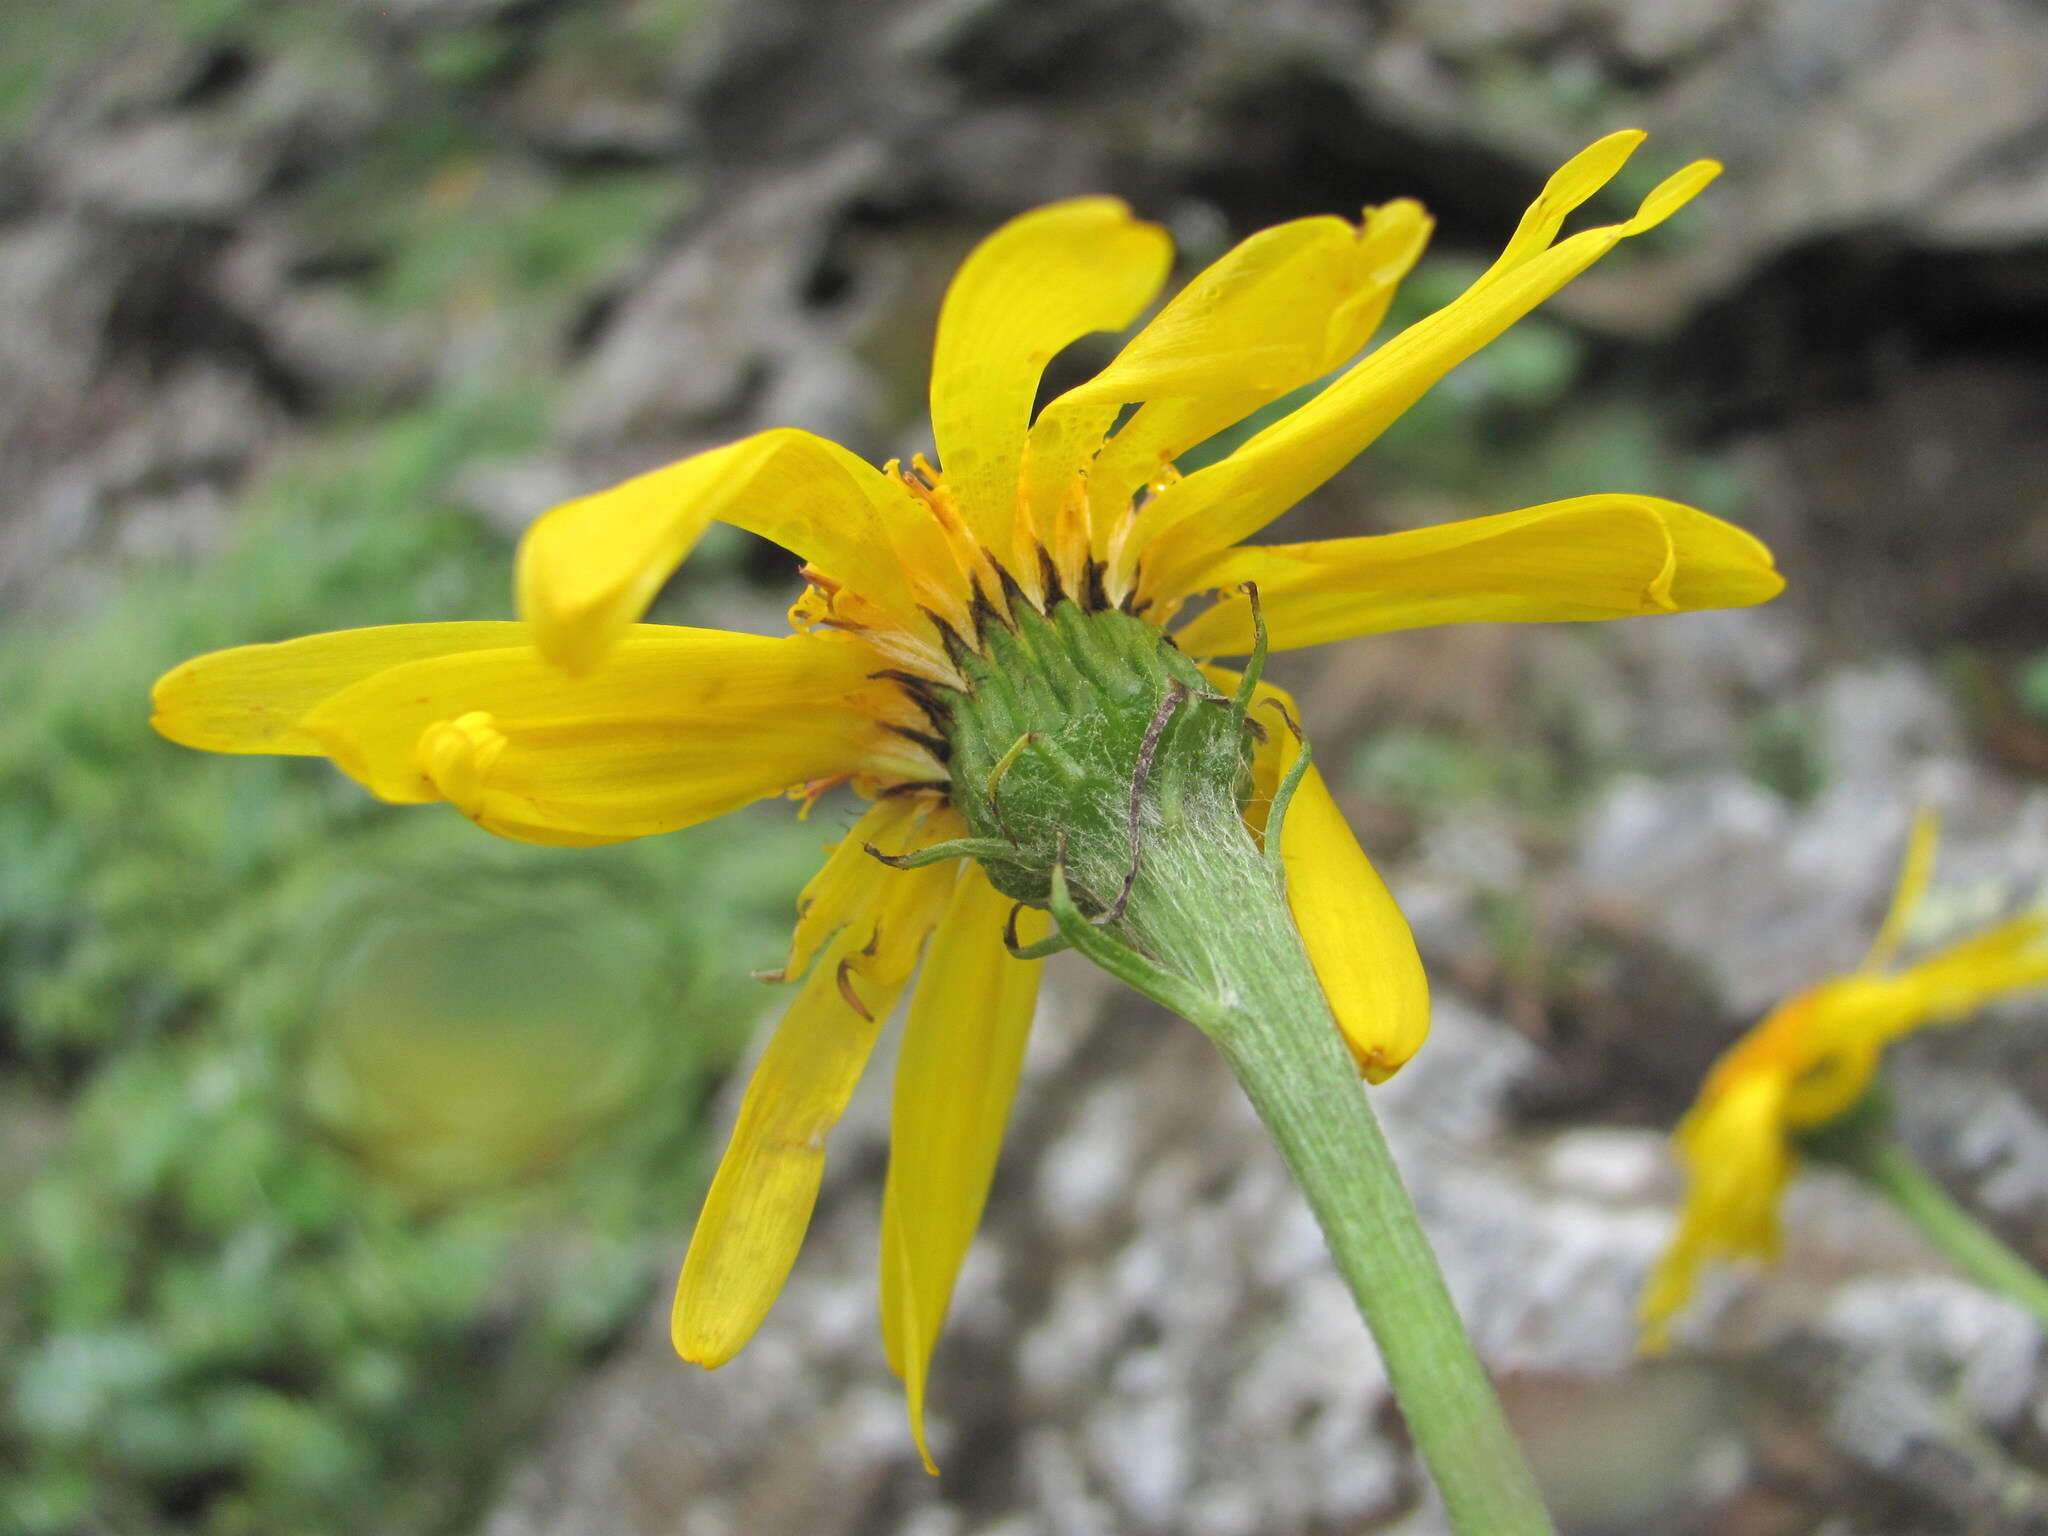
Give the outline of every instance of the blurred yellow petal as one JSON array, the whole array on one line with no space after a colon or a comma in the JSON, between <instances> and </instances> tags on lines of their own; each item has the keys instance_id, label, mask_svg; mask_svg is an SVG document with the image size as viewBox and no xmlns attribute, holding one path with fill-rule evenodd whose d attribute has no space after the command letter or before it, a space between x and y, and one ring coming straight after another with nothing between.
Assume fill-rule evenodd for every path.
<instances>
[{"instance_id":1,"label":"blurred yellow petal","mask_svg":"<svg viewBox=\"0 0 2048 1536\"><path fill-rule=\"evenodd\" d=\"M1844 1039L1814 1053L1788 1085L1783 1112L1787 1127L1803 1129L1822 1126L1844 1115L1862 1099L1875 1080L1881 1060L1883 1041L1875 1037Z\"/></svg>"},{"instance_id":2,"label":"blurred yellow petal","mask_svg":"<svg viewBox=\"0 0 2048 1536\"><path fill-rule=\"evenodd\" d=\"M731 1138L705 1202L680 1276L672 1310L672 1342L681 1357L714 1369L733 1357L758 1328L787 1277L812 1214L824 1169L825 1143L859 1080L882 1024L887 1020L960 872L955 865L915 871L889 871L870 911L833 938L773 1037L751 1080Z\"/></svg>"},{"instance_id":3,"label":"blurred yellow petal","mask_svg":"<svg viewBox=\"0 0 2048 1536\"><path fill-rule=\"evenodd\" d=\"M1773 1257L1778 1237L1777 1205L1794 1166L1788 1136L1832 1124L1860 1103L1876 1076L1886 1044L1908 1030L1962 1019L1997 995L2048 983L2048 913L2029 913L1936 951L1896 973L1862 971L1829 978L1784 1000L1721 1057L1676 1136L1690 1179L1679 1231L1652 1278L1642 1306L1645 1347L1661 1348L1671 1319L1690 1297L1700 1264L1718 1257ZM1924 889L1933 852L1934 820L1925 813L1916 820L1887 931L1903 928Z\"/></svg>"},{"instance_id":4,"label":"blurred yellow petal","mask_svg":"<svg viewBox=\"0 0 2048 1536\"><path fill-rule=\"evenodd\" d=\"M1417 203L1403 201L1367 211L1362 227L1332 216L1299 219L1254 233L1196 276L1144 327L1102 373L1051 402L1030 430L1026 493L1042 528L1057 505L1066 485L1101 446L1089 474L1100 558L1116 513L1171 457L1343 362L1365 345L1428 237L1429 221ZM1123 405L1148 402L1103 446L1103 439Z\"/></svg>"},{"instance_id":5,"label":"blurred yellow petal","mask_svg":"<svg viewBox=\"0 0 2048 1536\"><path fill-rule=\"evenodd\" d=\"M1677 1143L1688 1174L1688 1187L1676 1234L1652 1273L1639 1311L1644 1349L1654 1352L1666 1347L1670 1321L1690 1302L1702 1263L1718 1258L1775 1256L1778 1241L1777 1204L1794 1168L1783 1125L1784 1078L1776 1072L1758 1072L1730 1085L1724 1093L1702 1100L1681 1124Z\"/></svg>"},{"instance_id":6,"label":"blurred yellow petal","mask_svg":"<svg viewBox=\"0 0 2048 1536\"><path fill-rule=\"evenodd\" d=\"M1866 971L1882 971L1890 964L1925 895L1939 839L1939 817L1929 806L1915 812L1894 894L1882 924L1860 968Z\"/></svg>"},{"instance_id":7,"label":"blurred yellow petal","mask_svg":"<svg viewBox=\"0 0 2048 1536\"><path fill-rule=\"evenodd\" d=\"M1822 1126L1843 1115L1859 1101L1876 1075L1883 1047L1913 1029L1959 1022L2001 994L2048 984L2048 914L2028 914L1938 950L1894 973L1858 972L1825 980L1779 1007L1735 1047L1709 1081L1709 1093L1767 1061L1790 1075L1784 1114L1788 1123L1803 1128ZM1905 888L1915 876L1909 867Z\"/></svg>"},{"instance_id":8,"label":"blurred yellow petal","mask_svg":"<svg viewBox=\"0 0 2048 1536\"><path fill-rule=\"evenodd\" d=\"M1293 795L1282 830L1281 849L1289 905L1313 967L1353 1057L1368 1080L1378 1084L1391 1076L1422 1046L1430 1027L1427 979L1407 921L1356 840L1313 760ZM1298 756L1299 743L1267 699L1278 700L1299 721L1292 699L1281 690L1261 684L1257 716L1269 734L1254 754L1252 803L1246 818L1263 840L1266 813L1279 782ZM1208 672L1221 686L1235 687L1235 677L1217 667Z\"/></svg>"},{"instance_id":9,"label":"blurred yellow petal","mask_svg":"<svg viewBox=\"0 0 2048 1536\"><path fill-rule=\"evenodd\" d=\"M303 717L326 698L373 674L406 662L463 652L522 645L531 638L524 625L511 622L458 622L383 626L322 633L273 644L248 645L206 654L183 663L160 678L152 690L153 726L171 740L190 747L219 752L321 755L327 750L300 727Z\"/></svg>"},{"instance_id":10,"label":"blurred yellow petal","mask_svg":"<svg viewBox=\"0 0 2048 1536\"><path fill-rule=\"evenodd\" d=\"M951 281L939 318L930 389L932 422L941 468L966 523L1000 556L1009 551L1025 441L1042 372L1056 353L1090 332L1122 329L1155 295L1172 259L1171 242L1163 228L1136 220L1120 199L1091 197L1052 204L1026 213L1001 226L974 249Z\"/></svg>"},{"instance_id":11,"label":"blurred yellow petal","mask_svg":"<svg viewBox=\"0 0 2048 1536\"><path fill-rule=\"evenodd\" d=\"M1565 213L1614 173L1641 136L1623 133L1596 143L1556 174L1497 264L1447 307L1411 326L1357 364L1323 392L1224 459L1163 490L1141 513L1131 545L1145 560L1143 595L1170 598L1196 585L1189 574L1216 553L1255 532L1307 495L1363 450L1435 382L1607 253L1621 240L1654 227L1689 200L1719 172L1712 162L1695 162L1654 189L1631 219L1547 244Z\"/></svg>"},{"instance_id":12,"label":"blurred yellow petal","mask_svg":"<svg viewBox=\"0 0 2048 1536\"><path fill-rule=\"evenodd\" d=\"M1231 549L1211 563L1202 581L1224 588L1224 597L1175 634L1183 650L1198 656L1246 653L1253 641L1249 604L1234 589L1244 581L1256 582L1273 649L1295 648L1362 635L1441 624L1482 621L1548 622L1593 620L1763 602L1783 588L1767 549L1749 534L1703 512L1658 497L1613 494L1580 497L1497 515L1388 535Z\"/></svg>"},{"instance_id":13,"label":"blurred yellow petal","mask_svg":"<svg viewBox=\"0 0 2048 1536\"><path fill-rule=\"evenodd\" d=\"M925 520L901 484L830 441L794 429L775 429L699 454L556 507L530 527L519 548L517 585L521 612L535 627L535 641L553 662L577 672L589 670L641 615L712 521L725 520L775 541L881 604L902 596L905 578L894 556L891 532L921 527Z\"/></svg>"},{"instance_id":14,"label":"blurred yellow petal","mask_svg":"<svg viewBox=\"0 0 2048 1536\"><path fill-rule=\"evenodd\" d=\"M1888 1035L1919 1027L1958 1021L1997 996L2048 984L2048 913L2035 912L2017 917L1975 936L1940 948L1885 978L1900 990L1896 1016L1886 1021Z\"/></svg>"},{"instance_id":15,"label":"blurred yellow petal","mask_svg":"<svg viewBox=\"0 0 2048 1536\"><path fill-rule=\"evenodd\" d=\"M408 804L448 799L489 829L516 838L531 828L578 838L620 839L688 826L802 782L858 772L910 744L893 740L872 715L874 655L836 636L769 638L647 625L632 633L594 674L580 679L563 675L531 647L461 653L391 667L327 699L306 716L304 729L346 771L382 798Z\"/></svg>"},{"instance_id":16,"label":"blurred yellow petal","mask_svg":"<svg viewBox=\"0 0 2048 1536\"><path fill-rule=\"evenodd\" d=\"M1014 960L1003 946L1003 925L1012 905L976 866L964 869L932 946L910 1006L896 1078L888 1171L882 1205L881 1310L884 1344L892 1366L905 1380L912 1429L928 1470L936 1472L925 1441L924 1412L929 1366L959 1271L980 1220L1021 1068L1042 962ZM1020 942L1035 942L1047 933L1046 914L1030 910L1019 917Z\"/></svg>"}]
</instances>

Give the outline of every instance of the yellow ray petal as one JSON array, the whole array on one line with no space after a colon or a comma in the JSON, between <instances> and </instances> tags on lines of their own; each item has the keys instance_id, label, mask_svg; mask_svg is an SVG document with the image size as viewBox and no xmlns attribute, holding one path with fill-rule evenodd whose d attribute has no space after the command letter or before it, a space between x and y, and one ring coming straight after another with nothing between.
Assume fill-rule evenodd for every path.
<instances>
[{"instance_id":1,"label":"yellow ray petal","mask_svg":"<svg viewBox=\"0 0 2048 1536\"><path fill-rule=\"evenodd\" d=\"M1785 1078L1777 1072L1758 1072L1732 1083L1720 1094L1704 1095L1682 1124L1676 1140L1688 1175L1688 1188L1676 1233L1651 1275L1639 1310L1644 1350L1657 1353L1667 1345L1669 1324L1691 1299L1702 1263L1716 1258L1773 1257L1778 1243L1777 1205L1794 1167L1784 1128Z\"/></svg>"},{"instance_id":2,"label":"yellow ray petal","mask_svg":"<svg viewBox=\"0 0 2048 1536\"><path fill-rule=\"evenodd\" d=\"M1860 969L1879 972L1889 966L1925 895L1939 838L1939 818L1932 808L1922 806L1914 816L1894 894L1884 920Z\"/></svg>"},{"instance_id":3,"label":"yellow ray petal","mask_svg":"<svg viewBox=\"0 0 2048 1536\"><path fill-rule=\"evenodd\" d=\"M307 715L303 728L352 776L386 800L411 804L447 798L488 829L517 837L530 828L605 840L639 836L692 824L805 781L864 771L898 750L870 712L888 707L881 687L867 679L875 658L863 647L835 636L760 637L647 625L629 635L596 673L581 679L561 674L530 647L463 653L391 667L329 698Z\"/></svg>"},{"instance_id":4,"label":"yellow ray petal","mask_svg":"<svg viewBox=\"0 0 2048 1536\"><path fill-rule=\"evenodd\" d=\"M826 862L798 896L798 921L792 935L791 954L780 979L793 980L805 974L819 948L837 931L860 918L891 887L895 870L868 854L865 844L896 856L969 835L963 821L951 808L914 797L894 797L875 802L831 852Z\"/></svg>"},{"instance_id":5,"label":"yellow ray petal","mask_svg":"<svg viewBox=\"0 0 2048 1536\"><path fill-rule=\"evenodd\" d=\"M1892 974L1881 979L1898 989L1894 1014L1884 1022L1887 1037L1918 1027L1959 1021L1997 996L2048 984L2048 913L2035 912L2016 917L1970 938L1940 948Z\"/></svg>"},{"instance_id":6,"label":"yellow ray petal","mask_svg":"<svg viewBox=\"0 0 2048 1536\"><path fill-rule=\"evenodd\" d=\"M1148 401L1117 432L1089 469L1090 498L1096 512L1095 558L1104 559L1137 491L1156 478L1169 461L1287 392L1320 377L1361 349L1381 322L1397 288L1425 246L1433 223L1416 202L1401 200L1368 210L1344 251L1321 243L1261 270L1250 258L1284 253L1253 249L1262 236L1253 236L1202 276L1242 263L1213 297L1219 348L1236 339L1244 352L1258 358L1261 329L1282 339L1281 345L1264 353L1256 375L1240 375L1242 386L1233 392L1229 368L1185 381L1186 396L1175 397L1163 387L1133 397ZM1298 301L1293 290L1298 281L1308 290L1307 300ZM1167 318L1164 312L1141 337ZM1185 341L1197 339L1191 325Z\"/></svg>"},{"instance_id":7,"label":"yellow ray petal","mask_svg":"<svg viewBox=\"0 0 2048 1536\"><path fill-rule=\"evenodd\" d=\"M800 892L789 957L778 980L800 980L826 941L870 909L893 870L866 852L867 844L893 855L938 838L923 830L932 813L928 805L912 797L894 797L876 802L864 812L842 841L831 847L826 861ZM949 831L939 836L962 835Z\"/></svg>"},{"instance_id":8,"label":"yellow ray petal","mask_svg":"<svg viewBox=\"0 0 2048 1536\"><path fill-rule=\"evenodd\" d=\"M184 745L217 752L321 755L326 749L299 727L304 715L324 699L373 674L403 663L448 654L526 644L530 637L524 626L510 621L395 625L322 633L273 644L248 645L206 654L183 663L160 678L152 690L153 726L166 737Z\"/></svg>"},{"instance_id":9,"label":"yellow ray petal","mask_svg":"<svg viewBox=\"0 0 2048 1536\"><path fill-rule=\"evenodd\" d=\"M520 612L535 625L536 642L551 660L574 671L586 671L627 632L713 520L727 521L771 539L880 604L902 597L900 616L914 621L895 541L912 541L928 522L903 486L834 443L795 429L776 429L716 448L556 507L537 520L522 540L517 563ZM905 544L902 557L925 559Z\"/></svg>"},{"instance_id":10,"label":"yellow ray petal","mask_svg":"<svg viewBox=\"0 0 2048 1536\"><path fill-rule=\"evenodd\" d=\"M1282 829L1281 848L1289 905L1319 981L1362 1075L1374 1083L1385 1081L1420 1049L1429 1029L1428 982L1407 921L1357 841L1312 761L1293 797ZM1269 700L1281 702L1297 722L1300 717L1289 695L1262 683L1256 710L1269 735L1254 753L1252 802L1246 818L1261 839L1266 835L1265 816L1277 785L1299 755L1299 744ZM1218 686L1235 690L1236 676L1221 667L1205 669Z\"/></svg>"},{"instance_id":11,"label":"yellow ray petal","mask_svg":"<svg viewBox=\"0 0 2048 1536\"><path fill-rule=\"evenodd\" d=\"M1171 458L1266 403L1330 370L1362 348L1380 322L1396 287L1425 244L1430 223L1418 204L1404 201L1367 211L1362 227L1328 216L1295 220L1255 233L1197 275L1145 326L1102 373L1049 403L1029 432L1026 493L1040 528L1048 527L1069 482L1096 451L1120 409L1130 402L1150 402L1120 429L1090 470L1090 493L1097 519L1096 557L1104 555L1114 515Z\"/></svg>"},{"instance_id":12,"label":"yellow ray petal","mask_svg":"<svg viewBox=\"0 0 2048 1536\"><path fill-rule=\"evenodd\" d=\"M928 1471L936 1471L925 1442L924 1408L929 1366L961 1265L979 1223L1019 1075L1042 962L1015 960L1006 953L1001 933L1011 902L993 889L977 866L963 872L931 948L910 1007L897 1073L882 1221L881 1312L885 1347L892 1365L905 1380L911 1426ZM1019 920L1020 941L1034 943L1048 931L1044 913L1026 912Z\"/></svg>"},{"instance_id":13,"label":"yellow ray petal","mask_svg":"<svg viewBox=\"0 0 2048 1536\"><path fill-rule=\"evenodd\" d=\"M1229 457L1167 488L1142 511L1130 547L1145 558L1143 595L1161 599L1190 589L1190 570L1270 522L1354 458L1430 386L1626 238L1652 228L1692 198L1719 170L1712 162L1695 162L1654 189L1628 221L1578 233L1551 247L1536 243L1553 235L1565 212L1614 172L1640 135L1613 135L1589 148L1556 175L1495 266L1445 308L1410 327L1361 361L1314 399L1253 438Z\"/></svg>"},{"instance_id":14,"label":"yellow ray petal","mask_svg":"<svg viewBox=\"0 0 2048 1536\"><path fill-rule=\"evenodd\" d=\"M1627 129L1608 134L1574 155L1550 177L1534 202L1528 208L1498 258L1472 286L1476 291L1495 281L1523 263L1551 247L1568 216L1609 183L1648 135L1641 130Z\"/></svg>"},{"instance_id":15,"label":"yellow ray petal","mask_svg":"<svg viewBox=\"0 0 2048 1536\"><path fill-rule=\"evenodd\" d=\"M1710 1092L1767 1062L1785 1072L1790 1083L1784 1111L1787 1122L1803 1128L1827 1124L1845 1113L1861 1098L1875 1076L1884 1046L1914 1029L1960 1022L1995 996L2048 983L2048 914L2028 914L1936 951L1895 973L1857 972L1828 979L1781 1005L1729 1053L1708 1083Z\"/></svg>"},{"instance_id":16,"label":"yellow ray petal","mask_svg":"<svg viewBox=\"0 0 2048 1536\"><path fill-rule=\"evenodd\" d=\"M682 1269L672 1309L672 1342L682 1357L713 1369L733 1357L759 1327L790 1271L811 1215L823 1174L825 1141L853 1092L883 1022L887 1019L959 873L953 865L914 871L891 871L865 920L855 922L832 940L772 1038L750 1082L729 1145L709 1191Z\"/></svg>"},{"instance_id":17,"label":"yellow ray petal","mask_svg":"<svg viewBox=\"0 0 2048 1536\"><path fill-rule=\"evenodd\" d=\"M1122 329L1155 295L1171 261L1171 242L1163 228L1134 220L1120 199L1093 197L1057 203L1025 213L998 228L972 251L949 285L939 319L931 382L932 423L942 470L964 519L986 545L1007 550L1018 502L1020 464L1036 392L1045 366L1055 354L1088 332Z\"/></svg>"},{"instance_id":18,"label":"yellow ray petal","mask_svg":"<svg viewBox=\"0 0 2048 1536\"><path fill-rule=\"evenodd\" d=\"M1224 588L1226 596L1175 634L1183 650L1198 656L1245 653L1253 642L1249 604L1232 589L1244 581L1256 581L1273 649L1290 649L1361 635L1440 624L1479 621L1549 622L1594 620L1713 607L1746 606L1772 598L1783 586L1765 546L1742 530L1687 506L1647 496L1613 494L1581 497L1506 513L1389 535L1231 549L1212 561L1202 580Z\"/></svg>"}]
</instances>

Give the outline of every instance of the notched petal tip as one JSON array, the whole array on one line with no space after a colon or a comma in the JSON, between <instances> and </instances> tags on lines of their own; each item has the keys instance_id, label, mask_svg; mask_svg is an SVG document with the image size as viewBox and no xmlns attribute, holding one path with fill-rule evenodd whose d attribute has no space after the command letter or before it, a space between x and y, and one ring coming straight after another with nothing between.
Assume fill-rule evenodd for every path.
<instances>
[{"instance_id":1,"label":"notched petal tip","mask_svg":"<svg viewBox=\"0 0 2048 1536\"><path fill-rule=\"evenodd\" d=\"M737 1348L713 1348L692 1334L679 1314L671 1322L671 1342L679 1358L686 1363L696 1365L709 1372L718 1369L737 1356Z\"/></svg>"},{"instance_id":2,"label":"notched petal tip","mask_svg":"<svg viewBox=\"0 0 2048 1536\"><path fill-rule=\"evenodd\" d=\"M1361 1052L1353 1048L1354 1059L1363 1078L1370 1084L1377 1086L1389 1080L1413 1057L1421 1042L1417 1040L1397 1057L1385 1044L1376 1044Z\"/></svg>"},{"instance_id":3,"label":"notched petal tip","mask_svg":"<svg viewBox=\"0 0 2048 1536\"><path fill-rule=\"evenodd\" d=\"M188 663L161 677L151 689L149 725L157 734L178 745L199 750L216 750L211 737L190 709L183 707L178 695L184 685L180 676L192 663Z\"/></svg>"}]
</instances>

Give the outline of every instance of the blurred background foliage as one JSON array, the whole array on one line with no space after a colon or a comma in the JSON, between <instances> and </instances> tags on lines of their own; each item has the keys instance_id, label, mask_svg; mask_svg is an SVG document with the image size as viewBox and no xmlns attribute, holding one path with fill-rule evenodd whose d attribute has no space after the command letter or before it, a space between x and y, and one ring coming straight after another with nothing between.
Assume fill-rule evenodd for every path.
<instances>
[{"instance_id":1,"label":"blurred background foliage","mask_svg":"<svg viewBox=\"0 0 2048 1536\"><path fill-rule=\"evenodd\" d=\"M442 402L374 427L347 427L255 496L231 545L201 567L130 571L88 623L0 651L0 1015L8 1022L3 1115L10 1175L0 1193L1 1530L344 1530L371 1507L381 1532L449 1530L470 1512L495 1459L592 1350L612 1337L674 1260L701 1176L699 1107L764 998L743 967L780 956L790 896L819 837L783 813L737 817L692 836L569 854L488 840L451 811L394 817L317 761L217 758L183 751L139 729L147 686L168 657L315 628L503 613L509 571L504 543L437 499L436 487L465 461L532 430L531 398Z\"/></svg>"},{"instance_id":2,"label":"blurred background foliage","mask_svg":"<svg viewBox=\"0 0 2048 1536\"><path fill-rule=\"evenodd\" d=\"M1584 823L1632 783L1732 772L1742 791L1641 822L1650 865L1729 805L1795 818L1850 782L1861 827L1904 803L1874 717L1967 720L1969 753L2024 776L2048 766L2048 635L2019 525L2038 514L2038 394L2010 376L2012 315L2039 310L2041 232L1923 230L1932 192L1830 170L1841 124L1792 109L1865 66L1839 5L1206 5L1155 0L392 0L0 0L0 1532L447 1532L469 1530L553 1402L611 1352L673 1271L708 1167L704 1106L775 999L745 974L780 961L792 897L844 807L802 824L781 804L649 843L566 853L489 840L445 808L391 811L317 761L205 757L146 731L148 682L192 653L332 627L508 614L511 531L552 501L743 430L796 421L880 458L914 448L936 295L967 243L1028 202L1111 189L1171 224L1189 271L1262 222L1416 193L1441 217L1439 240L1389 324L1426 314L1479 271L1547 168L1594 133L1676 109L1606 206L1618 207L1694 151L1730 152L1729 184L1492 346L1431 393L1280 537L1417 525L1606 488L1642 488L1737 516L1772 539L1795 590L1738 629L1457 631L1277 665L1312 702L1322 760L1406 903L1442 992L1500 1012L1549 1055L1521 1110L1532 1124L1666 1125L1747 1007L1754 932L1703 961L1657 925L1679 901L1576 891ZM730 531L708 539L669 601L694 621L776 629L791 562ZM1857 712L1840 676L1871 656L1919 652L1905 686ZM1217 458L1300 399L1290 397L1196 451ZM1054 364L1056 381L1108 353L1098 337Z\"/></svg>"}]
</instances>

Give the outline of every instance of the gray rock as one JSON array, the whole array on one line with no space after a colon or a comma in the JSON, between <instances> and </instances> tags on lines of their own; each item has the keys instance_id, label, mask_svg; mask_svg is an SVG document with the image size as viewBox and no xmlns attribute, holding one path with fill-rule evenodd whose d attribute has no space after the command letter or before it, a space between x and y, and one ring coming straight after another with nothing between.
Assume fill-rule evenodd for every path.
<instances>
[{"instance_id":1,"label":"gray rock","mask_svg":"<svg viewBox=\"0 0 2048 1536\"><path fill-rule=\"evenodd\" d=\"M798 298L805 278L821 257L835 205L876 174L872 150L852 145L799 174L771 180L713 203L690 239L622 304L572 385L563 420L570 443L587 449L636 439L669 442L688 438L747 409L765 380L789 368L802 370L827 338L803 316Z\"/></svg>"},{"instance_id":2,"label":"gray rock","mask_svg":"<svg viewBox=\"0 0 2048 1536\"><path fill-rule=\"evenodd\" d=\"M268 168L253 143L212 119L186 116L158 118L111 131L68 150L55 172L59 192L93 211L129 218L220 222L247 205L259 190Z\"/></svg>"}]
</instances>

